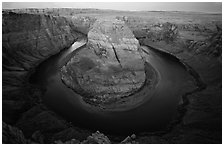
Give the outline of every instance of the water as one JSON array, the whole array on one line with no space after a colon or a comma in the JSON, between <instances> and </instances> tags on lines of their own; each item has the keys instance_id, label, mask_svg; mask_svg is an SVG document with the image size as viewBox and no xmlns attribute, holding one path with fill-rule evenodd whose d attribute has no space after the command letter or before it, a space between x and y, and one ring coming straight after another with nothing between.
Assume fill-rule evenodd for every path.
<instances>
[{"instance_id":1,"label":"water","mask_svg":"<svg viewBox=\"0 0 224 146\"><path fill-rule=\"evenodd\" d=\"M141 131L151 131L162 130L168 124L176 110L176 108L180 100L181 95L186 92L187 88L192 82L192 78L182 65L181 63L169 56L155 52L149 49L149 56L148 60L152 66L156 69L159 74L160 78L152 97L145 97L151 99L146 101L138 107L125 111L98 111L92 110L82 104L81 97L63 84L60 78L60 68L69 58L70 53L77 49L79 47L83 45L85 41L81 44L77 43L70 48L62 51L58 54L51 57L39 65L36 71L31 78L31 82L40 85L45 86L47 90L42 101L54 111L75 125L85 128L95 130L99 130L104 133L127 134L137 133Z\"/></svg>"}]
</instances>

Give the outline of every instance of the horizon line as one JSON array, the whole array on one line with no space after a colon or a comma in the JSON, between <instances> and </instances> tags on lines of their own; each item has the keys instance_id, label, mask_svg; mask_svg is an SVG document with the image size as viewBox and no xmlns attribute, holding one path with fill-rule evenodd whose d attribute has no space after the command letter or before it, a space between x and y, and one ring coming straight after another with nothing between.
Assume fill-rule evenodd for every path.
<instances>
[{"instance_id":1,"label":"horizon line","mask_svg":"<svg viewBox=\"0 0 224 146\"><path fill-rule=\"evenodd\" d=\"M25 8L2 8L2 10L15 10L22 9L20 10L25 9L78 9L82 10L80 9L99 10L108 10L115 11L130 12L128 11L133 12L185 12L190 13L188 12L199 13L214 14L222 14L222 12L212 12L196 11L186 11L170 10L120 10L99 8L83 8L67 7L52 7L40 8L32 7L29 7Z\"/></svg>"}]
</instances>

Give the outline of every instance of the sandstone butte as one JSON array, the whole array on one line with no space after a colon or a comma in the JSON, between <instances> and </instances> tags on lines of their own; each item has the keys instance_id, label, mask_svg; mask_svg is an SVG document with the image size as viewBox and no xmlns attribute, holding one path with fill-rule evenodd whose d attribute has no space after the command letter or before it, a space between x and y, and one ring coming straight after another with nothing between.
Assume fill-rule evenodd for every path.
<instances>
[{"instance_id":1,"label":"sandstone butte","mask_svg":"<svg viewBox=\"0 0 224 146\"><path fill-rule=\"evenodd\" d=\"M82 95L85 101L92 104L97 105L102 105L114 103L120 99L126 97L133 94L139 90L144 84L146 76L145 73L144 59L142 58L139 47L140 47L138 40L135 38L131 30L125 25L124 21L119 20L115 19L98 19L93 25L90 30L88 34L88 41L86 47L77 52L71 59L62 69L62 79L67 86L71 88L76 92Z\"/></svg>"}]
</instances>

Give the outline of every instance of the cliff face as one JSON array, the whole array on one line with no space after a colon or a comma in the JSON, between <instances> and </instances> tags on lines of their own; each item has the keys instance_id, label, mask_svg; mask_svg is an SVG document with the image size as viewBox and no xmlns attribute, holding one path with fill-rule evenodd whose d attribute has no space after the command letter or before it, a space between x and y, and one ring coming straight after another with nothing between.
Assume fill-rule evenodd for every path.
<instances>
[{"instance_id":1,"label":"cliff face","mask_svg":"<svg viewBox=\"0 0 224 146\"><path fill-rule=\"evenodd\" d=\"M9 66L14 66L22 68L26 70L30 70L38 61L58 52L62 49L70 46L78 37L79 33L72 33L72 28L68 25L68 21L64 18L59 18L50 16L40 15L18 14L10 14L8 15L3 15L3 54L4 52L3 64Z\"/></svg>"},{"instance_id":2,"label":"cliff face","mask_svg":"<svg viewBox=\"0 0 224 146\"><path fill-rule=\"evenodd\" d=\"M162 19L152 18L120 17L119 18L125 21L127 25L131 28L141 45L144 45L152 47L156 49L173 55L180 59L183 63L189 65L192 69L196 71L198 75L195 76L198 89L192 93L183 98L183 106L180 111L182 111L183 115L179 125L170 132L162 136L162 139L168 139L172 143L221 143L222 115L221 109L222 91L222 60L222 41L221 15L191 14L173 14L171 15L163 13L164 14L158 14L158 18L164 18Z\"/></svg>"},{"instance_id":3,"label":"cliff face","mask_svg":"<svg viewBox=\"0 0 224 146\"><path fill-rule=\"evenodd\" d=\"M221 67L222 33L220 25L222 20L220 15L194 14L188 14L176 12L142 12L137 13L133 12L107 12L96 10L76 10L78 11L63 9L43 10L30 10L11 10L3 14L2 40L3 78L3 94L2 98L3 116L3 122L18 126L24 133L24 135L18 130L3 124L4 143L25 143L24 137L28 138L33 137L34 141L40 143L45 142L53 142L56 140L61 140L66 137L63 142L74 138L80 140L80 137L87 137L90 133L73 127L69 127L65 122L58 121L57 116L48 110L34 105L39 103L38 99L42 96L39 90L28 83L28 78L33 69L41 62L62 49L70 47L73 42L82 35L87 35L89 28L95 21L95 16L99 17L107 15L119 16L123 15L126 17L120 17L133 32L141 45L147 45L174 55L184 62L191 66L200 76L202 80L207 86L207 88L198 92L190 94L185 99L184 108L181 108L185 113L180 124L176 126L169 132L156 137L151 134L138 135L136 141L140 143L221 143L222 111L222 98ZM29 128L38 124L40 120L43 124L33 129ZM51 127L52 121L59 123L56 127ZM40 133L45 129L49 130L45 133ZM11 13L16 11L23 14ZM72 16L77 13L81 16ZM53 141L48 141L52 137ZM47 13L52 15L43 15ZM14 141L16 136L18 140Z\"/></svg>"},{"instance_id":4,"label":"cliff face","mask_svg":"<svg viewBox=\"0 0 224 146\"><path fill-rule=\"evenodd\" d=\"M2 42L3 74L3 120L10 123L14 122L17 117L14 116L17 115L30 106L30 101L34 100L30 97L30 91L26 89L31 87L28 84L28 76L36 66L50 56L58 52L63 49L70 47L77 39L86 34L75 31L80 27L76 24L80 24L84 22L83 19L76 18L73 21L71 16L69 18L44 15L20 14L12 13L3 13ZM82 28L88 30L89 25L83 25ZM36 94L35 91L31 94Z\"/></svg>"},{"instance_id":5,"label":"cliff face","mask_svg":"<svg viewBox=\"0 0 224 146\"><path fill-rule=\"evenodd\" d=\"M119 19L124 20L129 27L133 32L135 36L140 42L140 44L145 45L149 45L155 48L159 48L175 54L182 54L186 55L187 53L192 54L201 54L214 56L219 57L221 56L221 34L222 30L221 26L222 24L220 15L192 14L182 13L184 14L180 14L170 13L172 14L160 13L156 14L158 18L154 18L155 16L151 18L146 17L135 17L131 16L127 17L123 16L124 17L116 17Z\"/></svg>"}]
</instances>

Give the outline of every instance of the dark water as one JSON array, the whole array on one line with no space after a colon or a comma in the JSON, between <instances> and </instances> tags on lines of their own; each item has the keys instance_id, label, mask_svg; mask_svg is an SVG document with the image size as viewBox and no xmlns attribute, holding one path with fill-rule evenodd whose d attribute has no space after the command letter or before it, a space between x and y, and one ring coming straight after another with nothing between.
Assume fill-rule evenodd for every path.
<instances>
[{"instance_id":1,"label":"dark water","mask_svg":"<svg viewBox=\"0 0 224 146\"><path fill-rule=\"evenodd\" d=\"M176 108L180 100L181 95L186 92L186 88L192 83L192 78L182 65L178 61L167 55L159 53L149 49L150 56L148 60L157 71L159 73L160 79L152 96L141 105L133 109L126 111L99 111L91 110L80 102L81 97L63 84L60 78L60 66L66 62L64 59L68 60L67 55L73 51L76 46L75 45L69 49L63 51L58 54L53 56L38 66L37 70L31 78L31 83L39 84L46 87L47 90L43 98L44 103L57 113L71 122L76 126L94 130L98 130L105 133L128 134L137 133L141 131L151 131L162 130L168 124L176 110Z\"/></svg>"}]
</instances>

